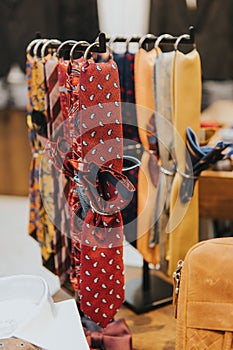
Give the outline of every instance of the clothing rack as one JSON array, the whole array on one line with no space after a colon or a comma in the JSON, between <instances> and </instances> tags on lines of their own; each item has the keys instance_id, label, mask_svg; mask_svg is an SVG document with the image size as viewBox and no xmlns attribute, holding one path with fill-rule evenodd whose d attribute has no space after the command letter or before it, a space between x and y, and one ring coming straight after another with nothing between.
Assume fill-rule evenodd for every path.
<instances>
[{"instance_id":1,"label":"clothing rack","mask_svg":"<svg viewBox=\"0 0 233 350\"><path fill-rule=\"evenodd\" d=\"M96 42L99 44L92 47L89 52L92 53L105 53L107 49L106 45L107 41L105 33L100 33L96 40ZM32 50L35 44L37 39L42 39L44 38L40 35L42 34L38 32L34 34L36 35L35 36L31 43L30 43L28 47L30 49L26 50L31 53ZM84 44L76 45L75 50L76 51L81 51L83 52L88 48L89 44L85 44L83 43ZM38 47L38 55L40 55L40 50L44 43L42 42L41 42ZM51 45L53 45L52 40L51 41Z\"/></svg>"},{"instance_id":2,"label":"clothing rack","mask_svg":"<svg viewBox=\"0 0 233 350\"><path fill-rule=\"evenodd\" d=\"M139 43L141 39L142 38L138 36L134 36L127 38L122 36L118 36L114 38L108 38L105 40L112 42L112 43L117 42L124 42L129 43L133 42L135 43ZM186 44L184 45L191 44L191 45L195 44L195 31L194 26L190 26L189 29L189 38L185 38L185 37L180 40L180 44ZM145 34L145 40L144 38L142 47L146 49L146 44L154 44L158 36L152 35L152 34L147 37ZM176 41L178 37L174 36L171 38L165 37L161 39L160 44L164 45L168 45L175 44Z\"/></svg>"},{"instance_id":3,"label":"clothing rack","mask_svg":"<svg viewBox=\"0 0 233 350\"><path fill-rule=\"evenodd\" d=\"M142 277L131 280L126 282L125 305L127 306L135 312L139 314L149 311L157 307L172 301L172 297L173 289L172 284L157 275L151 273L150 265L144 260L143 265ZM96 41L99 45L92 46L90 50L91 53L105 53L107 50L107 42L112 39L107 38L105 33L100 33ZM180 40L181 43L194 45L194 27L189 27L189 38L185 37ZM132 42L139 43L142 38L135 36L130 38L117 37L111 41L114 42L122 42L126 41L128 43ZM146 44L152 45L158 37L153 36L144 38L142 48ZM163 44L174 44L178 37L168 38L165 37L159 42ZM81 44L76 46L76 51L84 51L88 48L89 44ZM36 39L40 38L39 34L37 34Z\"/></svg>"},{"instance_id":4,"label":"clothing rack","mask_svg":"<svg viewBox=\"0 0 233 350\"><path fill-rule=\"evenodd\" d=\"M107 48L106 47L106 43L107 41L105 33L101 32L98 36L96 42L98 42L98 46L93 46L90 51L90 52L97 53L105 53ZM88 47L90 45L86 44L80 44L82 45L78 45L74 48L78 51L85 51Z\"/></svg>"},{"instance_id":5,"label":"clothing rack","mask_svg":"<svg viewBox=\"0 0 233 350\"><path fill-rule=\"evenodd\" d=\"M125 42L129 43L131 42L138 43L141 39L141 37L137 36L133 36L129 38L128 38L121 36L116 36L118 37L112 39L108 37L107 38L105 33L101 32L98 36L96 40L97 43L98 41L98 45L92 47L90 51L90 52L95 53L105 53L107 49L107 42L111 41L114 42ZM190 25L189 30L189 38L183 38L180 40L180 44L194 44L195 42L195 34L194 27ZM165 37L161 39L160 44L175 44L176 41L178 37L169 38ZM145 39L143 42L143 47L147 44L151 44L155 42L158 37L156 36L152 36L154 37L145 37ZM88 48L89 44L81 44L76 46L76 51L84 51ZM35 39L42 39L41 33L37 32L35 35ZM41 46L43 45L41 42Z\"/></svg>"}]
</instances>

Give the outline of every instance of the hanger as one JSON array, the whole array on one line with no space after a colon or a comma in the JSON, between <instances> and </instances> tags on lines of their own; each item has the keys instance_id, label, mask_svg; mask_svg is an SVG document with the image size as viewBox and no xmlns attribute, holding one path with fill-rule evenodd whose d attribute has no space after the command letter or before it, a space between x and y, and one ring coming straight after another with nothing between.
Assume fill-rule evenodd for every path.
<instances>
[{"instance_id":1,"label":"hanger","mask_svg":"<svg viewBox=\"0 0 233 350\"><path fill-rule=\"evenodd\" d=\"M48 40L49 39L39 39L37 43L35 45L33 49L33 56L36 58L40 57L39 56L38 51L39 47L46 43Z\"/></svg>"},{"instance_id":2,"label":"hanger","mask_svg":"<svg viewBox=\"0 0 233 350\"><path fill-rule=\"evenodd\" d=\"M101 32L97 38L95 42L96 45L92 46L91 51L91 52L100 53L105 53L106 51L106 37L105 33ZM85 52L85 51L89 46L88 42L87 44L80 44L76 46L76 50L78 51Z\"/></svg>"},{"instance_id":3,"label":"hanger","mask_svg":"<svg viewBox=\"0 0 233 350\"><path fill-rule=\"evenodd\" d=\"M40 42L41 38L37 38L39 39L35 39L31 41L28 45L26 49L26 54L30 54L33 47L33 46L37 44L39 40Z\"/></svg>"},{"instance_id":4,"label":"hanger","mask_svg":"<svg viewBox=\"0 0 233 350\"><path fill-rule=\"evenodd\" d=\"M146 44L148 44L155 41L157 37L153 34L149 33L150 34L147 34L141 37L139 41L139 49L141 48L145 48L143 46Z\"/></svg>"},{"instance_id":5,"label":"hanger","mask_svg":"<svg viewBox=\"0 0 233 350\"><path fill-rule=\"evenodd\" d=\"M127 37L126 44L126 51L129 51L129 44L132 43L139 43L140 37L136 35L134 35L132 36L128 38Z\"/></svg>"},{"instance_id":6,"label":"hanger","mask_svg":"<svg viewBox=\"0 0 233 350\"><path fill-rule=\"evenodd\" d=\"M58 48L57 49L56 55L58 59L60 55L60 53L65 46L69 45L73 45L77 43L79 41L73 40L67 40L63 42L62 42Z\"/></svg>"},{"instance_id":7,"label":"hanger","mask_svg":"<svg viewBox=\"0 0 233 350\"><path fill-rule=\"evenodd\" d=\"M86 49L86 45L90 45L91 44L86 41L79 41L77 42L73 45L71 50L70 53L70 62L73 63L73 58L75 50L76 51L82 52L84 50L77 50L78 46L80 49L80 45L85 46L85 50Z\"/></svg>"},{"instance_id":8,"label":"hanger","mask_svg":"<svg viewBox=\"0 0 233 350\"><path fill-rule=\"evenodd\" d=\"M41 49L41 58L43 59L45 56L46 50L48 47L49 46L55 46L55 47L60 45L61 43L61 41L56 39L49 39L51 40L47 40L43 45Z\"/></svg>"},{"instance_id":9,"label":"hanger","mask_svg":"<svg viewBox=\"0 0 233 350\"><path fill-rule=\"evenodd\" d=\"M98 50L99 46L99 42L97 41L93 43L88 46L85 51L84 56L84 60L87 61L89 53L92 52L101 52L99 51ZM106 45L106 41L105 43L105 50L104 52L100 51L103 53L109 52L109 58L112 59L113 59L113 54L111 49L109 45Z\"/></svg>"},{"instance_id":10,"label":"hanger","mask_svg":"<svg viewBox=\"0 0 233 350\"><path fill-rule=\"evenodd\" d=\"M187 41L189 44L191 39L190 36L191 35L185 34L181 35L176 39L174 46L174 48L177 52L180 43L182 43L185 39L187 44ZM193 47L195 48L196 46L195 42L192 42Z\"/></svg>"}]
</instances>

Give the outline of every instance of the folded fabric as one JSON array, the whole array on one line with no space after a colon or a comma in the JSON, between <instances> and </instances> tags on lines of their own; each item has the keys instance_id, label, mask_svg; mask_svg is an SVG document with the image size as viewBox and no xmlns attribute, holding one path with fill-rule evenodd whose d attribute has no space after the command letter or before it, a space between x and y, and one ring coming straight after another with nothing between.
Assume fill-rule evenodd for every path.
<instances>
[{"instance_id":1,"label":"folded fabric","mask_svg":"<svg viewBox=\"0 0 233 350\"><path fill-rule=\"evenodd\" d=\"M109 323L105 329L100 328L97 324L90 320L86 318L82 318L82 322L87 340L90 347L94 349L109 350L117 350L121 348L125 350L133 350L132 345L132 337L129 328L126 323L124 319L120 319L116 321Z\"/></svg>"},{"instance_id":2,"label":"folded fabric","mask_svg":"<svg viewBox=\"0 0 233 350\"><path fill-rule=\"evenodd\" d=\"M189 126L186 132L186 166L185 173L181 173L183 179L180 190L180 197L182 202L185 203L189 202L192 197L195 183L199 176L200 176L201 172L209 168L214 164L220 160L224 158L225 154L221 152L231 145L230 144L219 141L215 147L206 146L202 147L199 146L196 134ZM178 172L181 171L177 168Z\"/></svg>"},{"instance_id":3,"label":"folded fabric","mask_svg":"<svg viewBox=\"0 0 233 350\"><path fill-rule=\"evenodd\" d=\"M4 277L0 278L0 339L4 339L14 337L21 339L47 350L53 350L76 349L89 350L89 348L84 334L79 314L74 300L72 299L54 304L49 294L47 283L40 277L31 275L18 275L16 276Z\"/></svg>"}]
</instances>

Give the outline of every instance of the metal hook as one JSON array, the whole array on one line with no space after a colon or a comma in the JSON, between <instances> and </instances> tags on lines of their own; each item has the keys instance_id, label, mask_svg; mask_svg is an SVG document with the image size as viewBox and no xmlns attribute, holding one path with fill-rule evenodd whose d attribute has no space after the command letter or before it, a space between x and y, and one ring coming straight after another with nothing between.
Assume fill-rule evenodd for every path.
<instances>
[{"instance_id":1,"label":"metal hook","mask_svg":"<svg viewBox=\"0 0 233 350\"><path fill-rule=\"evenodd\" d=\"M75 43L72 48L70 52L70 62L73 63L73 57L75 49L78 45L91 45L86 41L79 41Z\"/></svg>"},{"instance_id":2,"label":"metal hook","mask_svg":"<svg viewBox=\"0 0 233 350\"><path fill-rule=\"evenodd\" d=\"M62 43L61 44L57 49L56 55L59 59L59 55L61 50L65 45L70 44L75 44L78 42L75 40L69 40L65 41Z\"/></svg>"},{"instance_id":3,"label":"metal hook","mask_svg":"<svg viewBox=\"0 0 233 350\"><path fill-rule=\"evenodd\" d=\"M99 46L99 42L93 42L95 43L90 44L86 50L84 54L84 61L87 61L87 58L90 51L92 47ZM113 59L113 56L112 51L109 45L106 45L106 48L109 53L109 58Z\"/></svg>"},{"instance_id":4,"label":"metal hook","mask_svg":"<svg viewBox=\"0 0 233 350\"><path fill-rule=\"evenodd\" d=\"M136 39L138 39L138 37L136 34L126 39L126 51L130 50L129 49L129 45L131 41L131 40Z\"/></svg>"},{"instance_id":5,"label":"metal hook","mask_svg":"<svg viewBox=\"0 0 233 350\"><path fill-rule=\"evenodd\" d=\"M112 44L118 39L123 42L123 41L127 41L127 39L122 35L119 35L112 37L109 39L108 45L112 50Z\"/></svg>"},{"instance_id":6,"label":"metal hook","mask_svg":"<svg viewBox=\"0 0 233 350\"><path fill-rule=\"evenodd\" d=\"M184 39L190 40L190 35L188 34L184 34L180 36L176 39L174 46L174 48L177 52L179 44L183 38Z\"/></svg>"},{"instance_id":7,"label":"metal hook","mask_svg":"<svg viewBox=\"0 0 233 350\"><path fill-rule=\"evenodd\" d=\"M147 34L143 36L142 36L140 40L139 41L139 49L143 47L142 46L145 40L148 39L156 39L156 36L153 34Z\"/></svg>"},{"instance_id":8,"label":"metal hook","mask_svg":"<svg viewBox=\"0 0 233 350\"><path fill-rule=\"evenodd\" d=\"M128 171L140 166L141 164L140 160L135 157L127 155L123 155L123 159L129 160L135 163L134 165L127 167L123 167L122 170L123 172Z\"/></svg>"},{"instance_id":9,"label":"metal hook","mask_svg":"<svg viewBox=\"0 0 233 350\"><path fill-rule=\"evenodd\" d=\"M174 39L174 37L170 34L163 34L161 35L156 39L154 47L157 49L158 48L160 44L163 39Z\"/></svg>"},{"instance_id":10,"label":"metal hook","mask_svg":"<svg viewBox=\"0 0 233 350\"><path fill-rule=\"evenodd\" d=\"M26 54L29 54L33 46L39 42L37 41L43 40L41 39L35 39L31 41L28 45L26 49Z\"/></svg>"},{"instance_id":11,"label":"metal hook","mask_svg":"<svg viewBox=\"0 0 233 350\"><path fill-rule=\"evenodd\" d=\"M107 216L111 216L116 215L119 211L120 210L107 212L101 211L99 210L94 207L91 201L90 202L90 206L93 211L100 215Z\"/></svg>"},{"instance_id":12,"label":"metal hook","mask_svg":"<svg viewBox=\"0 0 233 350\"><path fill-rule=\"evenodd\" d=\"M50 45L60 45L61 43L61 41L56 39L49 39L51 40L47 40L46 43L43 44L41 51L41 58L43 59L45 55L45 51L49 44Z\"/></svg>"},{"instance_id":13,"label":"metal hook","mask_svg":"<svg viewBox=\"0 0 233 350\"><path fill-rule=\"evenodd\" d=\"M45 43L49 40L47 39L39 39L39 40L34 47L33 52L34 57L37 57L37 52L40 45Z\"/></svg>"}]
</instances>

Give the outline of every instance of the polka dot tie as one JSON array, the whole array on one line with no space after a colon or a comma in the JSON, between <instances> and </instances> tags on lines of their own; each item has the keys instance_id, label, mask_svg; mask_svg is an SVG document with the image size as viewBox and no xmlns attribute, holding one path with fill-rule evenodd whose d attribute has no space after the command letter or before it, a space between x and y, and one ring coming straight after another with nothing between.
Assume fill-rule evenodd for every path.
<instances>
[{"instance_id":1,"label":"polka dot tie","mask_svg":"<svg viewBox=\"0 0 233 350\"><path fill-rule=\"evenodd\" d=\"M83 312L102 327L106 327L124 301L124 291L123 250L123 224L120 210L124 205L124 195L133 189L126 185L127 181L121 173L122 169L122 159L123 152L119 78L116 63L111 59L106 63L85 62L80 73L80 111L79 120L80 142L83 166L79 165L79 179L84 199L88 204L88 210L83 220L81 239L80 301L80 307Z\"/></svg>"}]
</instances>

